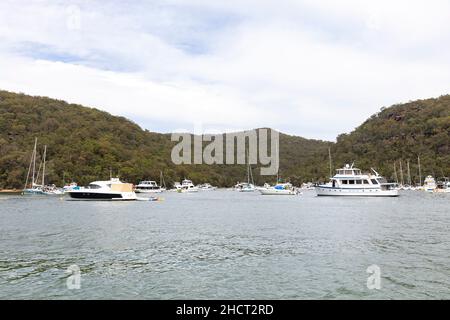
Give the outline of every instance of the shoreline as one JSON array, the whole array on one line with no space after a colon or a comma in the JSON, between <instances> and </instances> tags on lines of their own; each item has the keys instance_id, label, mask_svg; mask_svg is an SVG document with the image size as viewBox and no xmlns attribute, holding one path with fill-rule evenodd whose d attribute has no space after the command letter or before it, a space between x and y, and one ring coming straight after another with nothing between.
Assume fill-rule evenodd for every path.
<instances>
[{"instance_id":1,"label":"shoreline","mask_svg":"<svg viewBox=\"0 0 450 320\"><path fill-rule=\"evenodd\" d=\"M17 193L21 193L22 191L23 190L15 189L0 189L0 194L1 194L5 193L3 194Z\"/></svg>"}]
</instances>

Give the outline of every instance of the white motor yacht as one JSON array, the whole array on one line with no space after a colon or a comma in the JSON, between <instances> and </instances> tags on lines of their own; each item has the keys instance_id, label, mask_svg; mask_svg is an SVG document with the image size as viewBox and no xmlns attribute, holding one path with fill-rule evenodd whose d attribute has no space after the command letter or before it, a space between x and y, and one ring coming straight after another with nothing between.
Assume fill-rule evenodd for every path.
<instances>
[{"instance_id":1,"label":"white motor yacht","mask_svg":"<svg viewBox=\"0 0 450 320\"><path fill-rule=\"evenodd\" d=\"M344 168L338 169L336 174L329 183L323 185L319 185L315 188L318 196L380 196L395 197L399 196L399 191L394 189L395 184L391 183L387 183L386 179L378 174L374 169L371 169L374 173L363 174L361 170L347 164Z\"/></svg>"},{"instance_id":2,"label":"white motor yacht","mask_svg":"<svg viewBox=\"0 0 450 320\"><path fill-rule=\"evenodd\" d=\"M161 187L154 181L142 181L136 186L135 191L137 193L161 193L162 191Z\"/></svg>"},{"instance_id":3,"label":"white motor yacht","mask_svg":"<svg viewBox=\"0 0 450 320\"><path fill-rule=\"evenodd\" d=\"M208 183L205 183L198 186L198 188L199 190L204 191L212 191L217 189L217 187L213 187L212 185Z\"/></svg>"},{"instance_id":4,"label":"white motor yacht","mask_svg":"<svg viewBox=\"0 0 450 320\"><path fill-rule=\"evenodd\" d=\"M194 193L199 192L199 188L195 186L191 180L186 179L182 181L181 185L177 187L177 191L181 193Z\"/></svg>"},{"instance_id":5,"label":"white motor yacht","mask_svg":"<svg viewBox=\"0 0 450 320\"><path fill-rule=\"evenodd\" d=\"M117 178L112 178L108 181L96 181L91 183L86 187L79 187L76 189L65 192L73 199L80 200L113 200L118 201L133 200L137 200L136 194L133 190L133 185L128 183L123 183Z\"/></svg>"},{"instance_id":6,"label":"white motor yacht","mask_svg":"<svg viewBox=\"0 0 450 320\"><path fill-rule=\"evenodd\" d=\"M436 190L437 186L435 179L430 175L426 177L424 181L424 185L423 187L424 191L429 192L433 192Z\"/></svg>"}]
</instances>

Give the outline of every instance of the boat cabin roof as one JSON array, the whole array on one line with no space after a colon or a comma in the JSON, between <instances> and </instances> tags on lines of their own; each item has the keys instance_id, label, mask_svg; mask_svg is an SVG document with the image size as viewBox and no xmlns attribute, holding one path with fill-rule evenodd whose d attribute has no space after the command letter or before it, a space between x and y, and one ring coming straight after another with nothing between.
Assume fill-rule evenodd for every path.
<instances>
[{"instance_id":1,"label":"boat cabin roof","mask_svg":"<svg viewBox=\"0 0 450 320\"><path fill-rule=\"evenodd\" d=\"M154 185L157 183L154 181L142 181L138 184L143 185Z\"/></svg>"},{"instance_id":2,"label":"boat cabin roof","mask_svg":"<svg viewBox=\"0 0 450 320\"><path fill-rule=\"evenodd\" d=\"M336 171L336 175L354 176L358 175L362 175L361 169L355 168L354 169L353 165L346 164L344 168L337 169Z\"/></svg>"}]
</instances>

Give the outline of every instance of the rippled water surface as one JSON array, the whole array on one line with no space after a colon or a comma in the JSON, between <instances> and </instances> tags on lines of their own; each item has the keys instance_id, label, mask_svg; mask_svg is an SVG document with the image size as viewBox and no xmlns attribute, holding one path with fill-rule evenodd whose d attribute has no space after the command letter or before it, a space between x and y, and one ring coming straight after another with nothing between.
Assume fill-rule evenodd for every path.
<instances>
[{"instance_id":1,"label":"rippled water surface","mask_svg":"<svg viewBox=\"0 0 450 320\"><path fill-rule=\"evenodd\" d=\"M65 201L58 197L40 197L0 196L0 299L226 299L450 299L450 194L428 194L420 192L404 192L400 198L317 198L313 191L297 197L274 197L223 191L192 194L165 193L163 202L87 202ZM381 290L368 290L366 269L373 264L381 267ZM67 290L67 267L77 264L81 270L81 290Z\"/></svg>"}]
</instances>

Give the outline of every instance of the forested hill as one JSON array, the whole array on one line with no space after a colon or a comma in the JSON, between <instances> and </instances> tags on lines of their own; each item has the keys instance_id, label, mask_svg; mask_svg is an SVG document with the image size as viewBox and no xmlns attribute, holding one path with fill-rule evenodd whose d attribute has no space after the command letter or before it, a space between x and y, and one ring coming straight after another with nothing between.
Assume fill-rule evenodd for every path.
<instances>
[{"instance_id":1,"label":"forested hill","mask_svg":"<svg viewBox=\"0 0 450 320\"><path fill-rule=\"evenodd\" d=\"M410 169L413 183L419 183L418 157L420 158L422 173L422 182L425 175L432 175L437 178L450 175L450 96L446 95L435 99L419 100L386 108L382 108L380 112L374 115L355 130L349 134L342 134L337 139L337 143L333 148L333 153L336 157L335 162L342 163L356 160L358 167L368 168L375 167L384 174L394 180L394 161L399 180L401 175L399 170L401 161L405 182L407 173L407 163L410 162Z\"/></svg>"},{"instance_id":2,"label":"forested hill","mask_svg":"<svg viewBox=\"0 0 450 320\"><path fill-rule=\"evenodd\" d=\"M58 185L74 180L81 184L100 179L109 179L110 168L114 175L119 175L123 180L134 183L146 179L159 180L160 171L163 171L167 184L190 177L195 183L209 182L219 186L232 186L238 181L246 180L246 165L228 166L189 165L175 166L170 159L171 151L175 143L170 141L170 135L156 133L141 129L138 125L122 117L113 116L105 112L52 99L0 91L0 188L22 188L26 177L35 136L38 140L40 153L47 144L47 181ZM349 134L341 134L334 143L280 134L280 176L298 185L303 182L325 180L329 175L328 148L331 147L334 167L355 161L357 166L363 169L374 168L393 180L394 161L399 166L401 160L405 176L408 159L414 181L418 181L417 158L420 154L422 165L422 175L431 174L437 177L450 175L450 96L443 96L437 99L420 100L383 109ZM276 177L260 177L254 165L256 183L274 182Z\"/></svg>"},{"instance_id":3,"label":"forested hill","mask_svg":"<svg viewBox=\"0 0 450 320\"><path fill-rule=\"evenodd\" d=\"M246 180L246 167L242 165L224 166L192 165L175 166L171 161L171 151L175 143L170 141L170 135L156 133L143 130L136 124L122 117L117 117L101 111L52 99L0 91L0 188L22 188L26 177L35 137L38 137L39 153L41 153L44 145L48 145L47 158L47 181L58 185L73 180L81 184L100 179L108 179L112 168L113 175L119 175L123 180L134 183L146 179L153 179L159 181L160 171L164 172L165 179L168 184L188 177L196 183L208 182L220 186L232 186L238 181ZM315 152L325 153L331 143L317 140L310 140L294 136L280 135L281 175L285 177L289 174L296 183L313 179L319 175L318 167L314 165ZM258 183L274 182L275 177L259 177L255 166L254 174Z\"/></svg>"}]
</instances>

